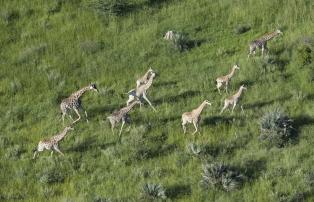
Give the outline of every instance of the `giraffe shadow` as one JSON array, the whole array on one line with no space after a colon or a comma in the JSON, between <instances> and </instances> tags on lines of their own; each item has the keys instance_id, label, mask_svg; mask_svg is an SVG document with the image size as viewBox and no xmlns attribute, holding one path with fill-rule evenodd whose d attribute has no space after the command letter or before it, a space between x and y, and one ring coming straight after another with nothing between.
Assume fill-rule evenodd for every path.
<instances>
[{"instance_id":1,"label":"giraffe shadow","mask_svg":"<svg viewBox=\"0 0 314 202\"><path fill-rule=\"evenodd\" d=\"M166 81L164 82L156 82L158 83L154 84L154 87L169 87L176 86L178 82L179 81Z\"/></svg>"},{"instance_id":2,"label":"giraffe shadow","mask_svg":"<svg viewBox=\"0 0 314 202\"><path fill-rule=\"evenodd\" d=\"M313 117L306 115L303 115L295 117L292 118L293 122L293 127L295 130L294 129L292 139L294 143L297 143L299 140L299 135L298 135L301 131L303 126L310 125L314 125L314 117Z\"/></svg>"},{"instance_id":3,"label":"giraffe shadow","mask_svg":"<svg viewBox=\"0 0 314 202\"><path fill-rule=\"evenodd\" d=\"M236 120L240 120L239 119L243 120L243 118L242 117L232 116L227 117L219 116L213 116L211 117L207 117L202 120L204 126L205 125L217 125L224 124L229 125L234 124L232 123Z\"/></svg>"},{"instance_id":4,"label":"giraffe shadow","mask_svg":"<svg viewBox=\"0 0 314 202\"><path fill-rule=\"evenodd\" d=\"M159 120L160 124L164 124L178 120L181 120L181 116L170 116L172 117L168 117L160 119Z\"/></svg>"},{"instance_id":5,"label":"giraffe shadow","mask_svg":"<svg viewBox=\"0 0 314 202\"><path fill-rule=\"evenodd\" d=\"M95 137L93 138L89 138L80 143L77 144L68 149L67 150L67 151L78 152L84 152L88 150L90 148L94 146L95 146L96 142L97 142Z\"/></svg>"},{"instance_id":6,"label":"giraffe shadow","mask_svg":"<svg viewBox=\"0 0 314 202\"><path fill-rule=\"evenodd\" d=\"M267 101L260 101L253 103L245 104L244 107L246 109L251 109L265 107L263 106L274 104L276 102L280 102L285 101L291 98L293 96L291 95L286 95L288 96L283 96L278 98Z\"/></svg>"},{"instance_id":7,"label":"giraffe shadow","mask_svg":"<svg viewBox=\"0 0 314 202\"><path fill-rule=\"evenodd\" d=\"M192 191L191 186L189 185L175 184L177 185L174 185L167 187L166 192L166 196L170 198L171 199L179 198L184 196L191 195Z\"/></svg>"},{"instance_id":8,"label":"giraffe shadow","mask_svg":"<svg viewBox=\"0 0 314 202\"><path fill-rule=\"evenodd\" d=\"M157 105L161 105L161 104L166 102L167 103L179 102L180 100L196 96L200 94L200 91L195 91L189 90L174 96L165 96L161 98L154 100L154 104Z\"/></svg>"},{"instance_id":9,"label":"giraffe shadow","mask_svg":"<svg viewBox=\"0 0 314 202\"><path fill-rule=\"evenodd\" d=\"M93 117L98 114L108 115L108 113L112 113L115 110L120 109L118 105L107 105L103 106L100 106L94 107L88 111L88 116L92 118Z\"/></svg>"}]
</instances>

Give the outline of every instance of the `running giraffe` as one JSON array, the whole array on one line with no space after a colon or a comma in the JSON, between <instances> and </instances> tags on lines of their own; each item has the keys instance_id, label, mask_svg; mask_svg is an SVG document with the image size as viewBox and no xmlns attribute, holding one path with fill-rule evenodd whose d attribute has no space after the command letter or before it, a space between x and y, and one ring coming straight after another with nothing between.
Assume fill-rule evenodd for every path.
<instances>
[{"instance_id":1,"label":"running giraffe","mask_svg":"<svg viewBox=\"0 0 314 202\"><path fill-rule=\"evenodd\" d=\"M262 57L263 56L265 51L268 51L267 44L268 41L272 39L278 35L284 34L279 30L279 29L275 31L267 34L251 42L249 46L249 52L248 59L251 55L255 55L256 51L257 48L261 49L262 53Z\"/></svg>"},{"instance_id":2,"label":"running giraffe","mask_svg":"<svg viewBox=\"0 0 314 202\"><path fill-rule=\"evenodd\" d=\"M78 117L74 122L73 119L70 114L69 116L73 122L71 123L73 124L80 120L81 117L79 111L77 110L82 109L83 109L82 107L80 98L86 91L91 90L98 92L98 90L95 84L90 84L90 85L83 88L76 92L75 92L61 102L60 107L62 114L62 118L63 124L64 126L64 118L67 114L70 109L73 109L78 116ZM87 122L88 122L87 115L87 113L84 109Z\"/></svg>"},{"instance_id":3,"label":"running giraffe","mask_svg":"<svg viewBox=\"0 0 314 202\"><path fill-rule=\"evenodd\" d=\"M48 150L52 150L51 153L51 157L53 153L53 151L55 151L59 153L63 156L65 155L59 150L58 143L62 140L63 140L69 130L75 130L71 127L69 126L64 128L63 132L60 133L48 139L45 139L39 142L37 148L34 149L33 159L35 159L37 154L40 152L44 151L45 149Z\"/></svg>"},{"instance_id":4,"label":"running giraffe","mask_svg":"<svg viewBox=\"0 0 314 202\"><path fill-rule=\"evenodd\" d=\"M211 103L207 100L205 100L199 107L195 109L190 112L186 112L182 114L182 125L184 133L185 135L186 131L186 126L184 126L188 123L193 123L195 130L193 134L191 135L194 135L197 131L198 133L198 125L200 121L200 115L206 105L211 105Z\"/></svg>"},{"instance_id":5,"label":"running giraffe","mask_svg":"<svg viewBox=\"0 0 314 202\"><path fill-rule=\"evenodd\" d=\"M128 106L125 107L120 109L119 111L114 111L111 115L106 118L109 119L111 125L112 133L114 133L114 129L116 124L118 124L121 120L122 122L122 124L119 133L119 141L120 139L123 127L126 122L130 122L130 118L128 114L128 113L136 104L140 104L140 101L134 101L133 103Z\"/></svg>"},{"instance_id":6,"label":"running giraffe","mask_svg":"<svg viewBox=\"0 0 314 202\"><path fill-rule=\"evenodd\" d=\"M150 75L154 72L152 68L150 67L148 71L145 73L143 77L139 78L136 82L136 87L137 89L140 85L145 84L148 82Z\"/></svg>"},{"instance_id":7,"label":"running giraffe","mask_svg":"<svg viewBox=\"0 0 314 202\"><path fill-rule=\"evenodd\" d=\"M220 114L227 108L231 105L233 106L232 110L232 114L233 113L235 106L236 106L243 91L243 90L247 90L247 88L242 85L241 85L237 93L228 98L226 98L224 102L224 106L221 111ZM241 104L241 109L243 113L243 107Z\"/></svg>"},{"instance_id":8,"label":"running giraffe","mask_svg":"<svg viewBox=\"0 0 314 202\"><path fill-rule=\"evenodd\" d=\"M220 89L223 85L225 85L225 89L227 93L228 91L228 86L230 81L234 74L236 69L240 69L240 68L237 64L233 66L229 74L228 74L224 76L218 77L216 80L217 84L216 86L218 90L219 94L221 94Z\"/></svg>"},{"instance_id":9,"label":"running giraffe","mask_svg":"<svg viewBox=\"0 0 314 202\"><path fill-rule=\"evenodd\" d=\"M152 84L155 77L155 73L153 72L150 77L146 84L144 84L135 89L133 89L128 92L129 98L127 102L127 106L135 100L140 100L140 102L142 98L146 100L155 112L156 112L156 110L152 105L150 101L148 99L146 94L148 89L150 88Z\"/></svg>"}]
</instances>

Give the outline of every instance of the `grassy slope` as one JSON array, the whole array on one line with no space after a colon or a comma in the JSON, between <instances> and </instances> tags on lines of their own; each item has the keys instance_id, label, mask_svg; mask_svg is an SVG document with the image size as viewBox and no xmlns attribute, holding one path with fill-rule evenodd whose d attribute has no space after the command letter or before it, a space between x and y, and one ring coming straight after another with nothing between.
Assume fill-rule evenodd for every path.
<instances>
[{"instance_id":1,"label":"grassy slope","mask_svg":"<svg viewBox=\"0 0 314 202\"><path fill-rule=\"evenodd\" d=\"M0 83L1 125L0 142L1 169L0 180L1 184L0 199L11 199L40 200L47 196L51 201L67 199L77 201L101 197L121 200L138 198L142 185L146 182L161 183L168 191L172 189L171 199L185 201L200 201L204 200L231 201L277 201L282 197L293 198L298 193L310 193L304 177L314 163L312 144L314 140L312 136L314 115L313 100L313 64L300 67L298 49L303 38L313 36L314 15L312 1L253 0L215 1L197 0L167 1L156 6L137 0L138 9L123 17L104 17L86 8L86 1L73 0L63 4L60 11L48 14L56 3L37 0L29 1L9 1L1 0L0 39ZM61 149L66 153L65 158L55 154L51 159L48 153L42 153L36 161L31 160L31 151L40 139L62 130L59 107L60 100L91 81L96 82L101 94L87 93L82 100L90 116L90 124L81 121L61 145ZM206 144L219 148L217 154L207 157L207 161L223 161L250 171L251 177L240 191L228 193L217 190L202 190L199 184L201 177L202 160L186 155L186 144L194 141L199 144ZM132 112L133 122L130 132L125 132L121 145L115 145L116 137L112 135L105 117L126 102L125 92L134 87L136 78L145 72L149 64L158 70L158 76L149 96L159 112L154 114L148 106ZM267 149L259 144L259 121L264 112L279 105L296 121L300 140L294 145L281 149ZM242 83L249 84L243 100L246 114L242 115L238 111L233 115L226 113L219 115L223 99L214 89L214 78L228 71L236 61L242 66L232 82L232 92ZM281 68L258 57L254 60L247 60L248 42L257 36L281 26L284 36L269 43L271 57L285 65ZM194 139L190 135L183 136L180 124L180 114L199 105L205 98L211 100L214 104L203 112L201 128L202 135ZM201 45L183 53L176 51L161 39L167 29L188 32L191 39L204 41ZM65 178L63 182L47 185L39 182L46 169L58 169ZM253 27L249 32L239 35L234 34L234 28L240 24L249 24ZM144 141L142 150L147 152L147 158L136 160L137 147L142 146L138 141ZM88 43L95 52L87 54L81 47ZM103 42L104 49L97 49L97 42ZM307 199L314 199L308 194ZM263 66L267 69L264 73Z\"/></svg>"}]
</instances>

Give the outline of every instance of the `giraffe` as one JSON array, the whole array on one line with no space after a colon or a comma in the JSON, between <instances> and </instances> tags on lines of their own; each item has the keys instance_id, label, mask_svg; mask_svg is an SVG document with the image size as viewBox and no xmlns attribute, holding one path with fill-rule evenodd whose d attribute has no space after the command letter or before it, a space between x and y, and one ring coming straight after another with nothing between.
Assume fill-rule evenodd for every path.
<instances>
[{"instance_id":1,"label":"giraffe","mask_svg":"<svg viewBox=\"0 0 314 202\"><path fill-rule=\"evenodd\" d=\"M201 105L197 108L193 110L190 112L186 112L182 114L182 125L184 133L185 135L186 131L186 126L184 126L188 123L193 123L195 130L192 135L194 135L197 131L198 133L198 125L200 121L200 115L202 111L206 105L210 105L211 107L211 103L207 100L204 100Z\"/></svg>"},{"instance_id":2,"label":"giraffe","mask_svg":"<svg viewBox=\"0 0 314 202\"><path fill-rule=\"evenodd\" d=\"M155 73L153 72L150 77L146 84L144 84L135 89L133 89L128 92L129 98L127 102L127 106L132 102L137 99L137 100L141 100L142 98L146 100L155 112L156 112L156 110L152 105L150 101L148 99L146 94L148 89L150 88L152 84L155 77Z\"/></svg>"},{"instance_id":3,"label":"giraffe","mask_svg":"<svg viewBox=\"0 0 314 202\"><path fill-rule=\"evenodd\" d=\"M63 131L60 133L48 139L41 140L38 144L37 148L34 149L33 159L35 159L37 154L40 152L44 151L45 149L48 150L52 150L51 153L51 157L53 153L53 151L55 151L59 153L63 156L65 155L59 150L58 143L62 140L63 140L69 130L74 130L72 127L68 126L69 127L65 127Z\"/></svg>"},{"instance_id":4,"label":"giraffe","mask_svg":"<svg viewBox=\"0 0 314 202\"><path fill-rule=\"evenodd\" d=\"M130 117L129 117L128 113L136 104L140 104L140 101L136 100L129 105L120 109L119 111L114 111L111 115L106 118L109 119L111 125L112 133L114 134L113 128L114 130L115 125L121 121L122 121L122 124L119 133L119 141L120 139L123 127L125 123L130 121Z\"/></svg>"},{"instance_id":5,"label":"giraffe","mask_svg":"<svg viewBox=\"0 0 314 202\"><path fill-rule=\"evenodd\" d=\"M136 87L137 89L140 85L145 84L148 82L149 78L150 75L154 72L152 68L150 67L148 71L145 73L143 77L139 78L136 82Z\"/></svg>"},{"instance_id":6,"label":"giraffe","mask_svg":"<svg viewBox=\"0 0 314 202\"><path fill-rule=\"evenodd\" d=\"M82 107L80 98L86 91L91 90L93 90L97 92L98 92L98 90L95 84L91 84L88 86L84 87L78 91L72 94L67 98L61 101L60 107L62 114L62 120L64 125L64 118L65 116L68 112L68 110L73 109L78 116L78 117L74 122L71 116L70 114L69 116L73 122L71 123L73 124L80 120L81 117L79 111L77 110L82 109ZM88 122L87 113L84 109L87 122Z\"/></svg>"},{"instance_id":7,"label":"giraffe","mask_svg":"<svg viewBox=\"0 0 314 202\"><path fill-rule=\"evenodd\" d=\"M243 90L247 90L247 88L242 85L241 85L237 93L228 98L227 97L224 101L224 106L221 111L220 114L227 108L231 105L233 105L232 112L233 113L235 106L236 106L243 91ZM241 104L241 109L243 113L243 107Z\"/></svg>"},{"instance_id":8,"label":"giraffe","mask_svg":"<svg viewBox=\"0 0 314 202\"><path fill-rule=\"evenodd\" d=\"M268 51L267 44L268 41L272 39L278 35L284 34L278 29L276 31L269 33L261 37L260 38L253 41L249 44L249 50L248 59L251 55L255 55L256 51L257 48L261 49L262 53L262 57L263 56L265 51Z\"/></svg>"},{"instance_id":9,"label":"giraffe","mask_svg":"<svg viewBox=\"0 0 314 202\"><path fill-rule=\"evenodd\" d=\"M230 81L234 74L236 69L240 69L240 68L237 64L233 66L229 74L228 74L224 76L218 77L216 80L217 84L216 86L218 90L219 94L221 94L220 89L223 85L225 85L225 89L227 93L228 91L228 86Z\"/></svg>"}]
</instances>

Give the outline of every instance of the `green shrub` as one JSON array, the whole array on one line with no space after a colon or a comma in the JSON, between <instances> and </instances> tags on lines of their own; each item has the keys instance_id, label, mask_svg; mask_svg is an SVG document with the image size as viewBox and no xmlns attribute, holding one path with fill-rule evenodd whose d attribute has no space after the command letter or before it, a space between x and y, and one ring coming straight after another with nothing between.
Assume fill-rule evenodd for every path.
<instances>
[{"instance_id":1,"label":"green shrub","mask_svg":"<svg viewBox=\"0 0 314 202\"><path fill-rule=\"evenodd\" d=\"M18 159L23 152L22 148L20 147L22 146L16 145L15 146L8 148L5 154L5 158L10 159L14 159L14 160Z\"/></svg>"},{"instance_id":2,"label":"green shrub","mask_svg":"<svg viewBox=\"0 0 314 202\"><path fill-rule=\"evenodd\" d=\"M189 49L189 45L190 41L187 34L180 32L175 32L173 38L172 42L174 47L175 48L180 51L181 51L181 52Z\"/></svg>"},{"instance_id":3,"label":"green shrub","mask_svg":"<svg viewBox=\"0 0 314 202\"><path fill-rule=\"evenodd\" d=\"M92 54L97 52L103 49L104 47L104 43L102 42L86 41L81 43L80 42L80 47L82 51L88 54Z\"/></svg>"},{"instance_id":4,"label":"green shrub","mask_svg":"<svg viewBox=\"0 0 314 202\"><path fill-rule=\"evenodd\" d=\"M230 167L222 163L211 163L213 164L209 164L203 165L203 171L201 183L203 185L207 188L209 187L221 189L225 191L232 191L238 189L242 186L244 180L244 176Z\"/></svg>"},{"instance_id":5,"label":"green shrub","mask_svg":"<svg viewBox=\"0 0 314 202\"><path fill-rule=\"evenodd\" d=\"M298 47L297 52L297 61L299 65L304 66L312 63L312 52L313 52L310 46L306 45L302 45Z\"/></svg>"},{"instance_id":6,"label":"green shrub","mask_svg":"<svg viewBox=\"0 0 314 202\"><path fill-rule=\"evenodd\" d=\"M291 140L294 136L294 130L292 126L292 122L293 122L290 118L278 109L273 110L275 111L271 111L267 113L263 116L261 120L260 127L261 132L260 139L268 144L269 146L273 146L282 147Z\"/></svg>"},{"instance_id":7,"label":"green shrub","mask_svg":"<svg viewBox=\"0 0 314 202\"><path fill-rule=\"evenodd\" d=\"M7 10L9 11L5 11L1 13L1 18L2 18L4 22L8 24L17 20L20 18L20 14L19 11L15 10Z\"/></svg>"},{"instance_id":8,"label":"green shrub","mask_svg":"<svg viewBox=\"0 0 314 202\"><path fill-rule=\"evenodd\" d=\"M141 196L140 198L145 201L150 201L158 199L166 199L165 190L161 185L157 184L152 184L146 183L142 188L141 192Z\"/></svg>"},{"instance_id":9,"label":"green shrub","mask_svg":"<svg viewBox=\"0 0 314 202\"><path fill-rule=\"evenodd\" d=\"M64 173L60 170L56 168L47 168L49 169L45 169L42 174L39 175L39 182L43 184L44 184L60 183L64 181L65 177Z\"/></svg>"},{"instance_id":10,"label":"green shrub","mask_svg":"<svg viewBox=\"0 0 314 202\"><path fill-rule=\"evenodd\" d=\"M17 59L17 62L20 63L26 62L31 60L35 58L35 60L38 59L39 56L45 52L47 48L47 44L43 43L36 46L34 46L27 48L23 51L22 51Z\"/></svg>"}]
</instances>

